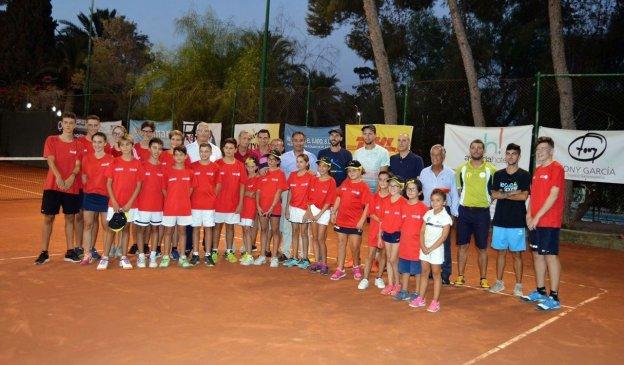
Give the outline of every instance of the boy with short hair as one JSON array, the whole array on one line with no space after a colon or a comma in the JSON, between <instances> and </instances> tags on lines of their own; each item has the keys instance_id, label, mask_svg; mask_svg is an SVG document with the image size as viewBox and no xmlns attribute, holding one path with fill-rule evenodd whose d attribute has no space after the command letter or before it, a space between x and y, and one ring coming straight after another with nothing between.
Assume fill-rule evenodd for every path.
<instances>
[{"instance_id":1,"label":"boy with short hair","mask_svg":"<svg viewBox=\"0 0 624 365\"><path fill-rule=\"evenodd\" d=\"M216 163L211 162L210 158L212 154L212 146L206 142L199 145L199 150L200 160L193 163L192 168L195 177L197 181L197 186L193 191L191 198L191 209L193 220L193 254L191 258L191 264L196 266L199 262L199 244L202 227L204 235L204 263L208 266L214 266L215 263L211 255L212 239L212 232L215 225L215 210L216 190L217 180L219 176L219 169Z\"/></svg>"}]
</instances>

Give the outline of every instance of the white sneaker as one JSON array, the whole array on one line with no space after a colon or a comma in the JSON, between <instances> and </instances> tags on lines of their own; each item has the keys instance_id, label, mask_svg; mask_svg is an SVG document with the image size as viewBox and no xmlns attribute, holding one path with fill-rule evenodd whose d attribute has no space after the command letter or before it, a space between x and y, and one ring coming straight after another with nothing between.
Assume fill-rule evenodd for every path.
<instances>
[{"instance_id":1,"label":"white sneaker","mask_svg":"<svg viewBox=\"0 0 624 365\"><path fill-rule=\"evenodd\" d=\"M375 286L380 289L384 289L385 288L385 284L383 278L377 277L375 280Z\"/></svg>"},{"instance_id":2,"label":"white sneaker","mask_svg":"<svg viewBox=\"0 0 624 365\"><path fill-rule=\"evenodd\" d=\"M270 261L270 267L273 268L277 268L279 266L279 262L277 257L272 257Z\"/></svg>"},{"instance_id":3,"label":"white sneaker","mask_svg":"<svg viewBox=\"0 0 624 365\"><path fill-rule=\"evenodd\" d=\"M523 295L523 288L522 283L516 283L514 287L514 296L522 297Z\"/></svg>"},{"instance_id":4,"label":"white sneaker","mask_svg":"<svg viewBox=\"0 0 624 365\"><path fill-rule=\"evenodd\" d=\"M358 285L358 289L363 290L367 289L369 285L369 283L368 279L365 278L361 280Z\"/></svg>"},{"instance_id":5,"label":"white sneaker","mask_svg":"<svg viewBox=\"0 0 624 365\"><path fill-rule=\"evenodd\" d=\"M133 269L133 267L128 258L124 256L123 256L120 261L119 264L124 270Z\"/></svg>"},{"instance_id":6,"label":"white sneaker","mask_svg":"<svg viewBox=\"0 0 624 365\"><path fill-rule=\"evenodd\" d=\"M97 270L106 270L108 266L109 261L108 258L102 258L99 262L97 268Z\"/></svg>"},{"instance_id":7,"label":"white sneaker","mask_svg":"<svg viewBox=\"0 0 624 365\"><path fill-rule=\"evenodd\" d=\"M154 254L155 255L150 254L149 261L149 268L157 268L158 266L157 260L157 256Z\"/></svg>"},{"instance_id":8,"label":"white sneaker","mask_svg":"<svg viewBox=\"0 0 624 365\"><path fill-rule=\"evenodd\" d=\"M266 263L266 257L264 255L260 255L253 263L253 264L258 266Z\"/></svg>"},{"instance_id":9,"label":"white sneaker","mask_svg":"<svg viewBox=\"0 0 624 365\"><path fill-rule=\"evenodd\" d=\"M146 268L146 258L144 253L140 253L137 259L137 267L140 268Z\"/></svg>"},{"instance_id":10,"label":"white sneaker","mask_svg":"<svg viewBox=\"0 0 624 365\"><path fill-rule=\"evenodd\" d=\"M240 264L244 266L248 266L253 264L255 263L253 258L254 257L250 255L246 255L240 260Z\"/></svg>"},{"instance_id":11,"label":"white sneaker","mask_svg":"<svg viewBox=\"0 0 624 365\"><path fill-rule=\"evenodd\" d=\"M504 282L500 280L496 280L495 284L488 290L492 293L498 293L504 290L505 289Z\"/></svg>"}]
</instances>

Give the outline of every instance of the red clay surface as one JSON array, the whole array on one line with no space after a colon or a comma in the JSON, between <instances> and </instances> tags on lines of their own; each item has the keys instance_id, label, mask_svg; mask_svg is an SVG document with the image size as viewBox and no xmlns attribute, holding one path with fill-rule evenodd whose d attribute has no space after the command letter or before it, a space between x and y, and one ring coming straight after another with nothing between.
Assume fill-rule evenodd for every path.
<instances>
[{"instance_id":1,"label":"red clay surface","mask_svg":"<svg viewBox=\"0 0 624 365\"><path fill-rule=\"evenodd\" d=\"M50 252L54 255L48 264L41 266L32 265L39 248L41 218L38 200L0 201L0 363L39 364L76 363L104 364L117 363L307 363L443 363L447 364L478 363L585 363L624 364L621 336L624 331L624 281L622 277L623 252L564 244L562 250L563 282L559 291L565 308L555 312L541 312L511 296L490 294L479 289L444 287L441 296L442 309L437 315L414 309L379 294L375 287L360 292L351 274L339 282L295 268L245 267L220 261L215 268L199 267L185 271L174 266L165 270L146 269L122 271L115 260L107 272L97 272L94 265L85 267L61 261L64 245L62 215L56 220ZM471 250L466 277L469 285L477 286L476 254ZM534 287L530 257L525 255L525 292ZM336 241L334 233L329 233L329 257L335 257ZM489 279L494 282L494 254L490 252ZM513 275L507 272L505 279L508 289L513 286Z\"/></svg>"}]
</instances>

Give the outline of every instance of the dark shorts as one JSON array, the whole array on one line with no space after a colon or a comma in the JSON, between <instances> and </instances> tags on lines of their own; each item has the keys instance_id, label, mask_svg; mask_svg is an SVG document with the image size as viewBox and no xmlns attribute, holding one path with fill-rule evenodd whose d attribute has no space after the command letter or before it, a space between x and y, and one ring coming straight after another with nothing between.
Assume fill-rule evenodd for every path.
<instances>
[{"instance_id":1,"label":"dark shorts","mask_svg":"<svg viewBox=\"0 0 624 365\"><path fill-rule=\"evenodd\" d=\"M560 229L558 228L538 227L530 232L530 237L531 241L530 246L532 251L536 252L540 255L558 255L559 251L559 237Z\"/></svg>"},{"instance_id":2,"label":"dark shorts","mask_svg":"<svg viewBox=\"0 0 624 365\"><path fill-rule=\"evenodd\" d=\"M340 227L335 225L334 227L334 231L338 233L340 233L348 235L357 235L361 236L363 231L356 228Z\"/></svg>"},{"instance_id":3,"label":"dark shorts","mask_svg":"<svg viewBox=\"0 0 624 365\"><path fill-rule=\"evenodd\" d=\"M488 241L488 236L490 224L490 212L489 208L471 208L459 205L459 214L457 224L457 245L464 245L469 244L472 236L474 234L476 246L480 249L487 249Z\"/></svg>"},{"instance_id":4,"label":"dark shorts","mask_svg":"<svg viewBox=\"0 0 624 365\"><path fill-rule=\"evenodd\" d=\"M389 233L382 231L382 233L381 237L383 241L390 244L394 244L399 243L400 239L401 233L400 231Z\"/></svg>"},{"instance_id":5,"label":"dark shorts","mask_svg":"<svg viewBox=\"0 0 624 365\"><path fill-rule=\"evenodd\" d=\"M41 213L47 215L55 215L59 214L61 206L63 209L63 214L78 214L81 208L81 198L80 194L72 194L55 190L44 190L42 198Z\"/></svg>"},{"instance_id":6,"label":"dark shorts","mask_svg":"<svg viewBox=\"0 0 624 365\"><path fill-rule=\"evenodd\" d=\"M414 275L420 275L421 273L421 264L420 260L408 260L400 258L399 257L398 268L400 274L404 274L408 273L413 276Z\"/></svg>"},{"instance_id":7,"label":"dark shorts","mask_svg":"<svg viewBox=\"0 0 624 365\"><path fill-rule=\"evenodd\" d=\"M98 194L93 194L85 193L83 199L82 209L86 211L98 212L103 213L107 212L108 208L109 197Z\"/></svg>"},{"instance_id":8,"label":"dark shorts","mask_svg":"<svg viewBox=\"0 0 624 365\"><path fill-rule=\"evenodd\" d=\"M271 217L276 218L281 218L281 215L279 214L271 214Z\"/></svg>"}]
</instances>

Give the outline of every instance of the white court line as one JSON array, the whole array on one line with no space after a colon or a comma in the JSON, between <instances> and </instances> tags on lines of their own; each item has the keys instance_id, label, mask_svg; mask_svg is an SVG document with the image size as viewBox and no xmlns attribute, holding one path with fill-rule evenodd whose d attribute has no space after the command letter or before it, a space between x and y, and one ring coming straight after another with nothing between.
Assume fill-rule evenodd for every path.
<instances>
[{"instance_id":1,"label":"white court line","mask_svg":"<svg viewBox=\"0 0 624 365\"><path fill-rule=\"evenodd\" d=\"M14 187L2 184L0 184L0 186L6 187L7 188L14 189L19 191L26 192L31 194L35 194L41 196L43 195L40 193L34 192L27 190Z\"/></svg>"},{"instance_id":2,"label":"white court line","mask_svg":"<svg viewBox=\"0 0 624 365\"><path fill-rule=\"evenodd\" d=\"M545 321L526 331L519 334L472 359L464 363L464 365L468 365L473 364L490 356L495 353L504 349L516 342L558 320L571 313L575 310L597 299L608 291L601 288L602 292L594 296L583 301L576 306L568 309Z\"/></svg>"},{"instance_id":3,"label":"white court line","mask_svg":"<svg viewBox=\"0 0 624 365\"><path fill-rule=\"evenodd\" d=\"M0 174L0 177L2 177L15 180L27 182L36 184L40 185L43 184L43 181L35 181L24 179L18 178L11 176L4 175Z\"/></svg>"},{"instance_id":4,"label":"white court line","mask_svg":"<svg viewBox=\"0 0 624 365\"><path fill-rule=\"evenodd\" d=\"M16 257L4 258L0 258L0 261L12 260L27 259L37 258L38 256L38 255L36 256L28 256ZM57 253L55 254L49 254L50 257L53 256L65 255L61 253Z\"/></svg>"}]
</instances>

